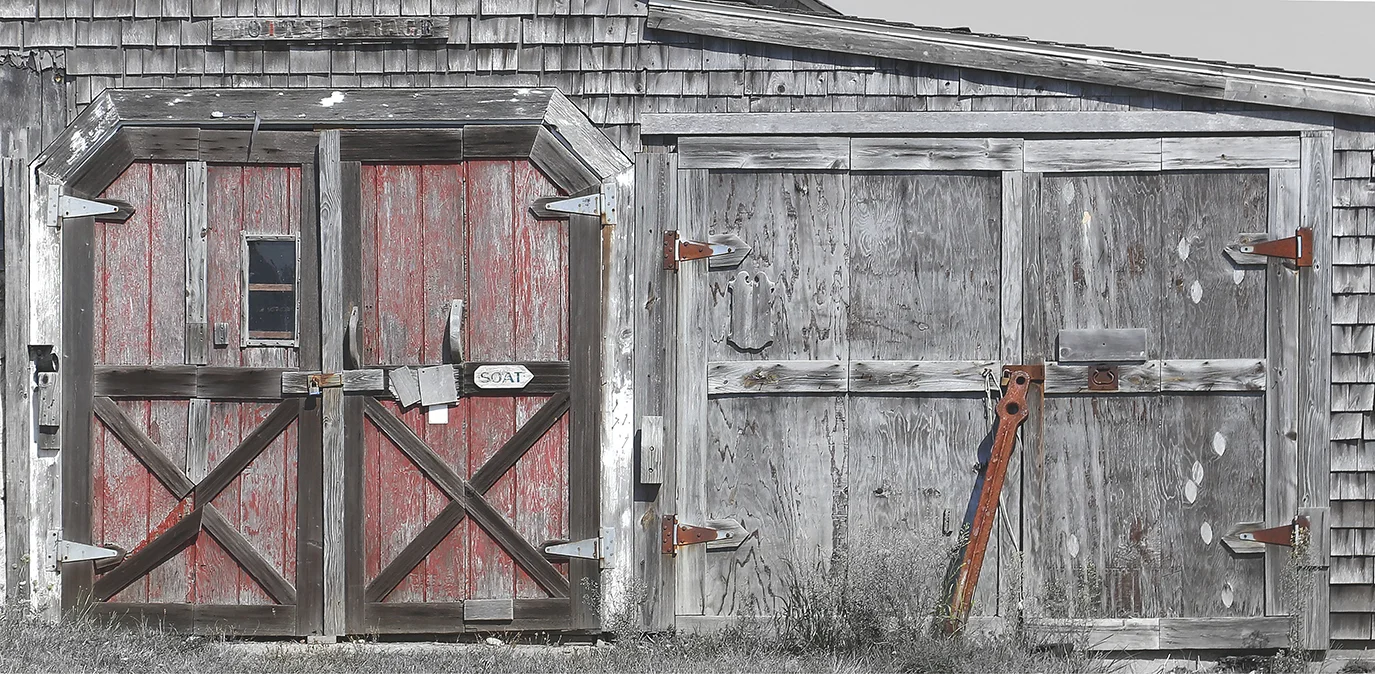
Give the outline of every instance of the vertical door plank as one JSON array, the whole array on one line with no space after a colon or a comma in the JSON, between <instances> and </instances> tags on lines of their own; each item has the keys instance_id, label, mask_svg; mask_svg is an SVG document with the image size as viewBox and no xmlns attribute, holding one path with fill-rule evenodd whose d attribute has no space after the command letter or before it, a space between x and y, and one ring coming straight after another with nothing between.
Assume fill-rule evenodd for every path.
<instances>
[{"instance_id":1,"label":"vertical door plank","mask_svg":"<svg viewBox=\"0 0 1375 674\"><path fill-rule=\"evenodd\" d=\"M338 130L326 130L321 133L317 154L318 190L320 202L319 257L320 275L321 359L322 368L335 373L343 369L344 328L343 285L343 202ZM324 502L324 635L342 635L345 629L345 540L343 515L345 507L344 480L344 404L342 388L331 388L322 392L320 403L324 418L323 430Z\"/></svg>"},{"instance_id":2,"label":"vertical door plank","mask_svg":"<svg viewBox=\"0 0 1375 674\"><path fill-rule=\"evenodd\" d=\"M660 553L661 516L676 512L677 480L675 445L676 420L673 411L676 397L674 356L679 350L673 331L677 321L676 275L662 269L661 250L652 243L662 240L663 232L674 229L677 204L677 155L669 153L641 153L636 157L635 182L637 215L635 261L635 356L636 362L634 419L641 430L646 417L660 416L665 422L659 485L639 484L636 495L634 553L638 568L642 568L645 595L640 617L642 626L652 631L672 628L674 611L674 558ZM643 477L645 457L641 448L638 473Z\"/></svg>"},{"instance_id":3,"label":"vertical door plank","mask_svg":"<svg viewBox=\"0 0 1375 674\"><path fill-rule=\"evenodd\" d=\"M1023 354L1023 279L1023 230L1026 176L1020 171L1006 171L1001 174L1001 223L999 243L1001 251L1001 268L999 277L1001 286L1000 316L1001 320L1001 362L1005 364L1026 363ZM1017 446L1011 455L1004 484L997 527L998 553L998 614L1005 616L1014 615L1021 592L1022 567L1025 561L1019 553L1023 550L1022 529L1022 470L1026 435L1025 427L1017 436Z\"/></svg>"},{"instance_id":4,"label":"vertical door plank","mask_svg":"<svg viewBox=\"0 0 1375 674\"><path fill-rule=\"evenodd\" d=\"M295 424L292 424L259 455L239 476L241 500L239 529L271 565L285 575L285 550L293 548L285 534L291 495L286 493L287 471L293 469L296 452L286 450L294 446ZM249 166L243 172L244 200L242 228L247 234L298 234L299 203L296 191L300 180L289 167ZM288 359L288 350L280 347L248 347L243 352L242 363L249 367L288 367L294 365L295 357ZM276 406L270 404L246 403L241 406L241 430L246 435L263 422ZM266 595L255 593L244 596L250 603L273 603ZM240 581L246 586L257 585L244 571ZM294 544L294 516L291 516L291 537Z\"/></svg>"},{"instance_id":5,"label":"vertical door plank","mask_svg":"<svg viewBox=\"0 0 1375 674\"><path fill-rule=\"evenodd\" d=\"M365 441L368 426L364 418L364 399L359 396L345 396L342 412L345 428L343 454L344 459L343 566L343 597L345 630L354 634L364 632L367 618L364 604L366 551L367 489L367 469ZM375 324L372 313L364 304L364 283L372 283L367 270L373 269L364 231L371 200L363 199L362 165L358 162L340 162L341 256L345 262L340 284L344 311L350 315L353 307L358 307L365 339L367 324ZM307 332L301 356L319 362L319 279L318 261L312 261L313 270L311 277L316 280L313 302L313 332ZM305 438L307 433L319 437L322 420L318 411L302 417L302 477L309 477L304 464L310 447ZM318 251L318 205L302 211L311 214L303 225L305 240L315 242L313 250ZM312 507L323 507L322 501L316 496ZM303 606L310 597L302 593L299 601ZM312 177L308 182L314 195L314 181ZM366 356L360 353L359 358L366 362ZM314 234L310 228L312 221L315 225ZM318 455L309 459L318 461Z\"/></svg>"},{"instance_id":6,"label":"vertical door plank","mask_svg":"<svg viewBox=\"0 0 1375 674\"><path fill-rule=\"evenodd\" d=\"M1020 496L1021 558L1016 570L1021 580L1020 588L1008 587L1009 591L1020 592L1024 610L1043 613L1045 608L1025 599L1035 596L1042 586L1043 569L1053 553L1049 549L1044 556L1041 551L1046 546L1040 537L1043 522L1038 518L1047 513L1043 504L1045 497L1044 412L1043 395L1028 395L1028 416L1018 440L1017 463L1021 472ZM1040 363L1051 357L1053 345L1047 344L1043 336L1047 331L1047 303L1044 289L1047 272L1041 246L1043 173L1025 173L1023 177L1021 239L1023 279L1021 354L1024 363Z\"/></svg>"},{"instance_id":7,"label":"vertical door plank","mask_svg":"<svg viewBox=\"0 0 1375 674\"><path fill-rule=\"evenodd\" d=\"M600 520L602 441L601 423L602 321L578 319L570 322L570 409L568 478L569 484L569 537L579 540L598 535ZM569 313L576 317L596 317L601 313L605 289L602 282L607 270L603 257L606 241L601 221L598 216L574 215L569 220ZM601 610L607 594L598 582L587 588L582 581L598 581L600 565L597 560L575 559L569 561L569 575L573 589L570 609L572 629L594 629L601 626Z\"/></svg>"},{"instance_id":8,"label":"vertical door plank","mask_svg":"<svg viewBox=\"0 0 1375 674\"><path fill-rule=\"evenodd\" d=\"M1299 324L1301 408L1313 411L1300 417L1299 503L1306 508L1325 508L1329 506L1330 441L1330 378L1332 295L1331 237L1333 136L1330 131L1304 132L1301 141L1301 225L1313 230L1314 265L1300 282L1301 320ZM1326 650L1329 644L1329 614L1328 570L1319 568L1314 574L1303 625L1305 647L1311 650ZM1318 559L1328 559L1328 550L1318 553ZM1324 533L1314 540L1325 541L1329 539Z\"/></svg>"},{"instance_id":9,"label":"vertical door plank","mask_svg":"<svg viewBox=\"0 0 1375 674\"><path fill-rule=\"evenodd\" d=\"M1162 440L1162 485L1166 498L1163 523L1165 565L1182 568L1179 614L1188 617L1264 615L1264 560L1230 555L1218 540L1237 523L1264 519L1264 396L1257 394L1164 396ZM1241 233L1266 230L1268 178L1264 172L1173 173L1161 177L1163 258L1160 294L1163 303L1159 358L1258 358L1265 353L1265 271L1235 267L1220 252Z\"/></svg>"},{"instance_id":10,"label":"vertical door plank","mask_svg":"<svg viewBox=\"0 0 1375 674\"><path fill-rule=\"evenodd\" d=\"M682 522L703 523L705 512L707 433L707 405L706 381L707 353L708 298L707 272L702 265L681 265L676 275L678 298L677 332L673 341L679 350L676 375L678 404L678 423L676 433L677 453L675 471L679 477L676 514ZM701 241L710 231L708 171L700 169L678 171L677 230L681 237ZM680 551L674 559L676 615L702 615L704 610L703 592L706 558L702 546L690 546Z\"/></svg>"},{"instance_id":11,"label":"vertical door plank","mask_svg":"<svg viewBox=\"0 0 1375 674\"><path fill-rule=\"evenodd\" d=\"M470 319L465 340L470 352L469 360L510 360L514 359L514 271L510 262L514 249L514 209L512 161L475 161L467 164L467 185ZM469 519L466 524L470 549L470 598L508 598L514 590L515 569L511 559L494 540ZM471 415L468 470L470 475L515 432L515 404L511 398L475 398L468 401ZM514 519L516 475L509 471L487 492L487 499L495 509L509 519Z\"/></svg>"},{"instance_id":12,"label":"vertical door plank","mask_svg":"<svg viewBox=\"0 0 1375 674\"><path fill-rule=\"evenodd\" d=\"M1300 411L1299 392L1299 326L1301 319L1299 308L1299 272L1276 260L1270 260L1266 270L1266 303L1268 310L1266 328L1266 351L1269 369L1266 418L1265 461L1265 522L1274 526L1289 521L1296 515L1298 506L1298 435ZM1300 169L1275 169L1270 171L1268 202L1268 230L1273 238L1292 236L1300 222ZM1283 590L1289 550L1268 545L1265 554L1265 603L1267 615L1283 615L1289 612L1292 603Z\"/></svg>"},{"instance_id":13,"label":"vertical door plank","mask_svg":"<svg viewBox=\"0 0 1375 674\"><path fill-rule=\"evenodd\" d=\"M509 263L514 269L514 320L515 354L522 360L561 360L567 358L567 220L536 221L529 213L529 206L536 198L557 195L557 189L532 164L517 161L513 168L512 206L514 238L514 255ZM567 538L567 421L565 417L532 446L515 468L515 526L522 536L537 546L548 539ZM515 402L515 422L518 428L547 402L547 398L518 397ZM522 570L517 570L516 597L543 597L548 595Z\"/></svg>"},{"instance_id":14,"label":"vertical door plank","mask_svg":"<svg viewBox=\"0 0 1375 674\"><path fill-rule=\"evenodd\" d=\"M376 183L377 253L376 303L379 326L378 353L382 363L394 365L422 365L426 310L423 284L415 281L424 278L424 231L420 200L422 192L421 165L377 165L375 169ZM384 566L402 550L426 524L426 501L435 489L399 449L376 433L378 470L374 477L379 481L382 505L379 515L379 563ZM422 561L387 598L392 601L424 601L427 565ZM392 410L421 437L425 437L425 410L417 407L404 412Z\"/></svg>"},{"instance_id":15,"label":"vertical door plank","mask_svg":"<svg viewBox=\"0 0 1375 674\"><path fill-rule=\"evenodd\" d=\"M186 181L184 164L160 163L151 165L148 211L150 230L148 249L150 278L149 283L149 365L179 365L185 362L185 273L183 248L185 239L185 197ZM188 403L184 401L151 401L148 435L179 468L186 469L185 445ZM149 602L185 602L188 596L190 567L184 554L149 573ZM178 500L154 481L150 487L147 504L151 524L155 526L174 508Z\"/></svg>"},{"instance_id":16,"label":"vertical door plank","mask_svg":"<svg viewBox=\"0 0 1375 674\"><path fill-rule=\"evenodd\" d=\"M1001 295L999 241L1001 234L1001 180L990 176L922 174L856 174L853 179L851 240L849 250L850 305L849 326L851 360L1000 360L1003 341L999 304ZM896 540L918 548L955 544L974 482L977 445L991 429L984 398L852 396L850 400L849 444L850 540ZM975 596L975 612L991 614L997 610L999 536L992 537ZM864 565L871 548L856 546L850 550L851 563Z\"/></svg>"},{"instance_id":17,"label":"vertical door plank","mask_svg":"<svg viewBox=\"0 0 1375 674\"><path fill-rule=\"evenodd\" d=\"M231 166L209 166L207 170L207 199L208 219L212 223L207 242L208 271L207 276L208 318L209 324L223 323L228 326L228 345L211 349L210 364L216 366L237 367L242 365L240 341L241 319L241 254L244 208L243 168ZM239 603L241 580L247 577L210 536L198 538L194 551L196 566L194 587L197 603ZM240 403L211 401L209 413L208 465L211 469L236 447L242 436ZM239 526L241 483L236 479L211 502L233 526Z\"/></svg>"},{"instance_id":18,"label":"vertical door plank","mask_svg":"<svg viewBox=\"0 0 1375 674\"><path fill-rule=\"evenodd\" d=\"M185 164L185 230L184 251L185 279L185 363L190 364L208 364L212 333L212 328L207 322L207 239L209 228L206 198L206 162L192 161Z\"/></svg>"},{"instance_id":19,"label":"vertical door plank","mask_svg":"<svg viewBox=\"0 0 1375 674\"><path fill-rule=\"evenodd\" d=\"M1160 566L1163 474L1155 462L1159 454L1160 400L1146 397L1084 398L1045 399L1041 437L1036 439L1036 475L1031 488L1038 490L1027 528L1036 530L1037 566L1027 571L1036 576L1027 595L1042 598L1042 614L1154 617L1178 600L1179 571ZM1159 335L1160 306L1154 292L1139 292L1141 288L1160 288L1158 257L1161 246L1158 226L1159 186L1156 176L1105 176L1057 176L1043 179L1038 247L1045 277L1036 334L1028 333L1028 352L1049 353L1059 329L1139 327Z\"/></svg>"},{"instance_id":20,"label":"vertical door plank","mask_svg":"<svg viewBox=\"0 0 1375 674\"><path fill-rule=\"evenodd\" d=\"M424 306L424 343L422 361L428 364L445 363L444 346L451 300L466 299L467 266L464 169L462 164L424 166L420 210L423 224ZM468 553L461 527L456 528L427 558L428 575L425 597L430 602L461 600L466 597L468 585ZM424 426L422 436L441 457L460 474L466 474L468 447L468 405L466 400L450 407L447 424ZM426 504L426 520L431 519L448 504L448 498L437 490L429 492Z\"/></svg>"},{"instance_id":21,"label":"vertical door plank","mask_svg":"<svg viewBox=\"0 0 1375 674\"><path fill-rule=\"evenodd\" d=\"M363 308L360 313L364 359L368 365L383 364L380 352L382 318L377 296L378 276L386 268L379 265L378 251L379 224L377 220L379 192L379 168L375 165L360 165L360 192L359 209L362 233L362 276ZM363 467L362 472L363 498L365 518L362 527L363 544L362 575L365 584L377 576L386 563L380 556L383 532L383 485L380 480L381 458L383 451L396 451L370 422L363 421ZM389 409L396 410L395 405L384 403Z\"/></svg>"},{"instance_id":22,"label":"vertical door plank","mask_svg":"<svg viewBox=\"0 0 1375 674\"><path fill-rule=\"evenodd\" d=\"M699 479L705 480L705 518L738 518L753 535L738 550L705 553L704 614L708 615L770 615L780 610L790 572L805 575L821 572L843 562L847 526L847 417L844 397L823 397L714 399L708 402L708 461ZM705 199L711 208L711 234L735 233L754 247L750 269L765 272L776 284L774 343L757 353L743 353L726 342L731 309L727 284L734 274L708 275L710 321L706 351L709 360L798 359L846 362L849 357L847 326L850 183L845 173L711 173L707 191L686 198Z\"/></svg>"},{"instance_id":23,"label":"vertical door plank","mask_svg":"<svg viewBox=\"0 0 1375 674\"><path fill-rule=\"evenodd\" d=\"M149 243L153 230L150 202L151 164L135 164L128 169L105 191L108 197L126 201L136 207L136 214L114 231L106 230L105 242L104 317L104 364L146 365L149 361L150 313L150 268ZM130 549L144 539L150 527L147 502L151 488L161 488L129 450L111 436L105 435L104 462L98 499L104 506L103 541ZM149 581L144 577L115 596L115 601L147 601ZM141 401L121 401L119 405L131 419L147 428L149 403Z\"/></svg>"}]
</instances>

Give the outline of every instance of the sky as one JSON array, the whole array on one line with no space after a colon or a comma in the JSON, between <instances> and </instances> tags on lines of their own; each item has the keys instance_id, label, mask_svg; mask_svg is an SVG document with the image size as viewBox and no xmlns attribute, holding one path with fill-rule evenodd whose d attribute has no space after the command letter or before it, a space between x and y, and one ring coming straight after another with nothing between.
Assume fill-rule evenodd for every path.
<instances>
[{"instance_id":1,"label":"sky","mask_svg":"<svg viewBox=\"0 0 1375 674\"><path fill-rule=\"evenodd\" d=\"M946 28L966 27L974 31L1208 59L1375 80L1375 0L1085 0L825 0L844 14Z\"/></svg>"}]
</instances>

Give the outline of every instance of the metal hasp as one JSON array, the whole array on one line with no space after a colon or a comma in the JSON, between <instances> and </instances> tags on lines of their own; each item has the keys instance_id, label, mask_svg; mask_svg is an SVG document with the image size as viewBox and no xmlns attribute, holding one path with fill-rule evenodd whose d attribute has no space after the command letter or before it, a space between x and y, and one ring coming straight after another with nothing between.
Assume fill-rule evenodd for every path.
<instances>
[{"instance_id":1,"label":"metal hasp","mask_svg":"<svg viewBox=\"0 0 1375 674\"><path fill-rule=\"evenodd\" d=\"M664 232L663 239L663 269L675 271L679 269L679 263L684 261L713 258L730 255L736 253L738 249L734 246L722 243L704 243L680 238L677 230L669 230Z\"/></svg>"},{"instance_id":2,"label":"metal hasp","mask_svg":"<svg viewBox=\"0 0 1375 674\"><path fill-rule=\"evenodd\" d=\"M1263 241L1239 246L1237 250L1241 253L1286 259L1294 262L1296 267L1303 268L1312 266L1312 228L1298 228L1295 236L1279 239Z\"/></svg>"},{"instance_id":3,"label":"metal hasp","mask_svg":"<svg viewBox=\"0 0 1375 674\"><path fill-rule=\"evenodd\" d=\"M316 396L321 395L321 390L325 388L338 388L343 387L343 378L341 373L310 373L307 379L307 394L311 396Z\"/></svg>"},{"instance_id":4,"label":"metal hasp","mask_svg":"<svg viewBox=\"0 0 1375 674\"><path fill-rule=\"evenodd\" d=\"M1044 381L1044 366L1006 366L1004 370L1004 393L998 404L993 429L980 445L978 452L979 468L960 534L964 541L953 557L945 579L946 617L943 628L947 634L953 634L964 624L972 607L974 593L987 547L994 525L1003 485L1019 428L1028 416L1027 393L1033 381Z\"/></svg>"},{"instance_id":5,"label":"metal hasp","mask_svg":"<svg viewBox=\"0 0 1375 674\"><path fill-rule=\"evenodd\" d=\"M732 537L732 532L720 530L714 528L682 524L678 522L676 515L666 515L662 517L661 536L661 553L676 556L678 548L689 545L701 544L719 540L725 540Z\"/></svg>"},{"instance_id":6,"label":"metal hasp","mask_svg":"<svg viewBox=\"0 0 1375 674\"><path fill-rule=\"evenodd\" d=\"M597 193L548 202L542 205L544 210L570 215L595 215L600 216L604 225L613 225L618 223L618 207L617 186L615 182L608 182L601 185L600 189Z\"/></svg>"},{"instance_id":7,"label":"metal hasp","mask_svg":"<svg viewBox=\"0 0 1375 674\"><path fill-rule=\"evenodd\" d=\"M615 527L601 527L599 537L564 543L546 543L543 547L543 553L549 556L598 560L603 568L609 568L608 560L609 552L614 545L615 537Z\"/></svg>"}]
</instances>

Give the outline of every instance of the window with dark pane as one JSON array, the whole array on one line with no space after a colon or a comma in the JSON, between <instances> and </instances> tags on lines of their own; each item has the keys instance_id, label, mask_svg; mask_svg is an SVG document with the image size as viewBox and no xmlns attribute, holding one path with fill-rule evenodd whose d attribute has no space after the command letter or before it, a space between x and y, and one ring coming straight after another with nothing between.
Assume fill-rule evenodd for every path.
<instances>
[{"instance_id":1,"label":"window with dark pane","mask_svg":"<svg viewBox=\"0 0 1375 674\"><path fill-rule=\"evenodd\" d=\"M297 244L294 239L266 238L250 238L246 239L246 260L247 294L245 312L248 339L258 341L294 341L296 337L296 290Z\"/></svg>"}]
</instances>

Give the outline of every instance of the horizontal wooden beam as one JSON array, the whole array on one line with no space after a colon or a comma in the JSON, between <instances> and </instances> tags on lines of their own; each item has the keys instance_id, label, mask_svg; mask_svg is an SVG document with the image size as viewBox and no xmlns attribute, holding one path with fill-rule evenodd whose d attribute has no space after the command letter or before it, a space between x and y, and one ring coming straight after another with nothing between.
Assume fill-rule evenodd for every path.
<instances>
[{"instance_id":1,"label":"horizontal wooden beam","mask_svg":"<svg viewBox=\"0 0 1375 674\"><path fill-rule=\"evenodd\" d=\"M974 361L866 360L847 363L838 361L784 360L780 361L715 361L707 364L707 395L852 394L964 394L985 392L990 377L1001 377L1001 364L995 361ZM1118 389L1108 391L1090 390L1088 382L1091 365L1045 362L1045 394L1092 394L1099 395L1200 392L1257 392L1267 390L1266 363L1265 359L1173 359L1117 364Z\"/></svg>"},{"instance_id":2,"label":"horizontal wooden beam","mask_svg":"<svg viewBox=\"0 0 1375 674\"><path fill-rule=\"evenodd\" d=\"M280 368L265 368L175 365L155 366L104 366L95 366L93 387L95 395L118 399L182 399L201 398L217 400L269 401L282 399L281 383L284 370Z\"/></svg>"},{"instance_id":3,"label":"horizontal wooden beam","mask_svg":"<svg viewBox=\"0 0 1375 674\"><path fill-rule=\"evenodd\" d=\"M571 601L565 598L516 598L511 601L511 620L497 623L482 621L470 623L465 621L465 602L369 602L364 605L365 628L368 633L378 634L389 633L411 634L422 633L449 633L507 631L551 631L567 630L571 624Z\"/></svg>"},{"instance_id":4,"label":"horizontal wooden beam","mask_svg":"<svg viewBox=\"0 0 1375 674\"><path fill-rule=\"evenodd\" d=\"M1330 127L1330 117L1314 122L1312 116L1283 111L1269 112L1114 111L1026 112L808 112L786 113L645 113L641 118L641 133L646 136L747 135L814 135L950 136L957 135L988 136L1124 134L1151 135L1182 134L1291 134Z\"/></svg>"},{"instance_id":5,"label":"horizontal wooden beam","mask_svg":"<svg viewBox=\"0 0 1375 674\"><path fill-rule=\"evenodd\" d=\"M157 625L167 629L185 633L234 635L239 636L299 636L296 606L271 604L262 605L158 603L94 602L85 607L96 619L135 628Z\"/></svg>"},{"instance_id":6,"label":"horizontal wooden beam","mask_svg":"<svg viewBox=\"0 0 1375 674\"><path fill-rule=\"evenodd\" d=\"M678 144L679 167L685 169L797 169L844 170L850 168L850 139L821 136L780 136L772 137L750 136L703 137L683 137Z\"/></svg>"},{"instance_id":7,"label":"horizontal wooden beam","mask_svg":"<svg viewBox=\"0 0 1375 674\"><path fill-rule=\"evenodd\" d=\"M1298 164L1298 136L1246 136L1074 138L1027 139L1000 137L897 136L870 137L739 135L682 136L677 144L681 167L704 169L904 171L1025 171L1029 172L1136 171L1294 168Z\"/></svg>"},{"instance_id":8,"label":"horizontal wooden beam","mask_svg":"<svg viewBox=\"0 0 1375 674\"><path fill-rule=\"evenodd\" d=\"M1072 619L1028 618L1026 626L1034 641L1040 643L1072 642L1089 651L1142 651L1198 649L1262 649L1288 646L1290 618L1286 616L1244 616L1240 617L1175 618L1076 618Z\"/></svg>"},{"instance_id":9,"label":"horizontal wooden beam","mask_svg":"<svg viewBox=\"0 0 1375 674\"><path fill-rule=\"evenodd\" d=\"M821 16L691 0L659 0L649 6L646 26L651 29L836 52L1075 81L1206 98L1368 116L1375 115L1375 83L1276 71L1101 49L937 30L843 17Z\"/></svg>"}]
</instances>

